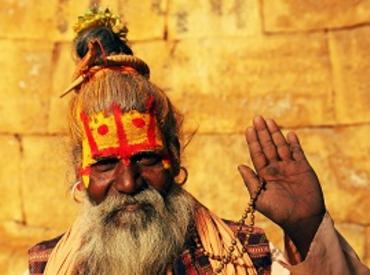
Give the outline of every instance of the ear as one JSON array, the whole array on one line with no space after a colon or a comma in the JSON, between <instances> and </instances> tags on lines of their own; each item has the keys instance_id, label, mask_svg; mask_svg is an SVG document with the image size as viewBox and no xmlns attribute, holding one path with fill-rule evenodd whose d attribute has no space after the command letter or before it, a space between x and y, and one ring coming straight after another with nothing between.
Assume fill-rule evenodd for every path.
<instances>
[{"instance_id":1,"label":"ear","mask_svg":"<svg viewBox=\"0 0 370 275\"><path fill-rule=\"evenodd\" d=\"M78 191L82 191L86 189L86 188L83 183L82 180L81 171L81 167L79 166L75 166L75 172L76 180L75 187Z\"/></svg>"},{"instance_id":2,"label":"ear","mask_svg":"<svg viewBox=\"0 0 370 275\"><path fill-rule=\"evenodd\" d=\"M82 191L84 191L86 189L84 185L80 179L76 182L76 189L81 192Z\"/></svg>"}]
</instances>

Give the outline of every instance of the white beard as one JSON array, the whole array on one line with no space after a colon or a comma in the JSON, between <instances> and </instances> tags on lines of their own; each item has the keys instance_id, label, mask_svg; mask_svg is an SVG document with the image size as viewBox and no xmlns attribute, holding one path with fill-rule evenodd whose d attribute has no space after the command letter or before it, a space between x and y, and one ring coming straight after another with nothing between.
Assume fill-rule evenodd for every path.
<instances>
[{"instance_id":1,"label":"white beard","mask_svg":"<svg viewBox=\"0 0 370 275\"><path fill-rule=\"evenodd\" d=\"M87 202L83 211L85 230L82 240L82 245L76 257L75 274L114 275L128 274L132 275L153 274L163 274L168 266L179 254L183 248L188 226L192 218L194 205L194 201L190 195L174 183L165 200L154 188L150 187L134 196L120 195L107 197L101 204L95 206ZM123 205L134 201L141 205L140 209L133 211L121 210Z\"/></svg>"}]
</instances>

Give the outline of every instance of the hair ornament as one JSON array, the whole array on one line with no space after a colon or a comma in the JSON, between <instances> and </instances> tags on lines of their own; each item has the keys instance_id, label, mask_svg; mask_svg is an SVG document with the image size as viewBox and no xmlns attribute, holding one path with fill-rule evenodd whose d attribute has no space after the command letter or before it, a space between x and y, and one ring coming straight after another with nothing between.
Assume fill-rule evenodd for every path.
<instances>
[{"instance_id":1,"label":"hair ornament","mask_svg":"<svg viewBox=\"0 0 370 275\"><path fill-rule=\"evenodd\" d=\"M104 26L110 29L115 33L118 34L121 39L125 42L127 42L127 38L126 38L128 31L127 27L121 20L119 16L112 13L108 8L104 9L99 8L95 7L88 10L83 16L79 16L77 22L73 28L76 34L78 34L83 31L89 28L99 26Z\"/></svg>"},{"instance_id":2,"label":"hair ornament","mask_svg":"<svg viewBox=\"0 0 370 275\"><path fill-rule=\"evenodd\" d=\"M63 92L60 97L62 98L69 93L74 90L78 93L78 88L86 81L98 72L107 69L115 70L119 71L123 73L138 73L145 77L149 79L150 75L150 70L147 64L142 60L136 56L121 54L107 56L103 54L103 58L96 60L98 53L98 48L104 53L104 49L103 49L99 40L91 40L88 44L88 52L85 56L79 63L76 69L73 77L73 81Z\"/></svg>"}]
</instances>

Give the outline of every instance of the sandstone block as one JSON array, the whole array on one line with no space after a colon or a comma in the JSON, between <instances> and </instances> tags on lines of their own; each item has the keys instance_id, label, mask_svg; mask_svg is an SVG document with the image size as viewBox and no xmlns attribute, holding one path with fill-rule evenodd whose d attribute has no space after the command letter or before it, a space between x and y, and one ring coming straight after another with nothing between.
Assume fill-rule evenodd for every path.
<instances>
[{"instance_id":1,"label":"sandstone block","mask_svg":"<svg viewBox=\"0 0 370 275\"><path fill-rule=\"evenodd\" d=\"M249 201L249 194L241 178L237 169L238 164L245 163L248 159L248 152L242 135L211 135L197 134L186 148L184 154L184 166L188 169L189 175L188 181L184 187L197 198L202 203L223 218L234 220L239 220Z\"/></svg>"},{"instance_id":2,"label":"sandstone block","mask_svg":"<svg viewBox=\"0 0 370 275\"><path fill-rule=\"evenodd\" d=\"M34 0L26 1L7 0L0 3L0 33L2 37L22 39L35 39L65 41L71 41L75 35L73 31L73 26L77 20L77 17L84 14L87 9L97 2L101 8L109 7L113 13L123 15L124 20L128 23L130 34L129 38L132 40L143 39L162 38L164 36L165 16L167 8L167 1L161 0L134 1L126 0L113 0L91 1L87 0L77 1L60 1L56 0L48 1L44 0L38 1Z\"/></svg>"},{"instance_id":3,"label":"sandstone block","mask_svg":"<svg viewBox=\"0 0 370 275\"><path fill-rule=\"evenodd\" d=\"M262 2L265 31L272 32L306 31L333 28L338 28L352 26L370 21L370 17L369 13L370 9L370 1L366 0L361 2L355 0L345 1L326 0L322 1L305 1L283 0L274 1L264 0Z\"/></svg>"},{"instance_id":4,"label":"sandstone block","mask_svg":"<svg viewBox=\"0 0 370 275\"><path fill-rule=\"evenodd\" d=\"M71 43L56 43L54 51L54 65L52 81L52 92L50 95L50 107L49 111L48 132L51 133L66 133L68 129L67 117L68 115L68 105L70 100L71 94L67 95L61 99L60 96L67 87L71 84L72 80L72 76L76 66L73 59L72 52L72 47Z\"/></svg>"},{"instance_id":5,"label":"sandstone block","mask_svg":"<svg viewBox=\"0 0 370 275\"><path fill-rule=\"evenodd\" d=\"M351 246L355 251L359 258L363 260L365 255L365 227L356 225L354 224L336 224L336 228Z\"/></svg>"},{"instance_id":6,"label":"sandstone block","mask_svg":"<svg viewBox=\"0 0 370 275\"><path fill-rule=\"evenodd\" d=\"M0 192L1 196L0 205L0 220L16 220L21 222L23 220L22 211L20 179L19 175L20 171L21 145L15 136L1 135L0 138L0 150L3 156L0 160L1 173L0 174Z\"/></svg>"},{"instance_id":7,"label":"sandstone block","mask_svg":"<svg viewBox=\"0 0 370 275\"><path fill-rule=\"evenodd\" d=\"M35 0L26 1L8 0L6 1L1 1L0 8L0 22L1 30L0 28L1 37L14 38L30 38L34 39L47 38L54 32L55 22L55 11L58 4L57 0L48 1L44 0L39 1Z\"/></svg>"},{"instance_id":8,"label":"sandstone block","mask_svg":"<svg viewBox=\"0 0 370 275\"><path fill-rule=\"evenodd\" d=\"M0 269L2 274L7 275L24 274L25 271L28 270L27 252L27 248L23 246L18 246L17 244L14 248L14 246L4 245L5 246L1 247L0 254Z\"/></svg>"},{"instance_id":9,"label":"sandstone block","mask_svg":"<svg viewBox=\"0 0 370 275\"><path fill-rule=\"evenodd\" d=\"M173 56L173 52L176 46L176 42L171 42L162 40L160 41L149 41L151 42L144 41L136 42L132 44L132 49L134 52L134 54L146 62L150 68L150 80L168 93L170 94L172 91L168 85L168 76L171 72L171 63Z\"/></svg>"},{"instance_id":10,"label":"sandstone block","mask_svg":"<svg viewBox=\"0 0 370 275\"><path fill-rule=\"evenodd\" d=\"M364 224L369 223L370 217L368 210L370 206L370 201L368 195L369 189L370 167L367 160L370 148L366 141L370 130L368 126L356 127L345 127L330 129L310 129L297 131L301 138L302 145L311 164L318 175L323 189L327 208L334 220L338 222Z\"/></svg>"},{"instance_id":11,"label":"sandstone block","mask_svg":"<svg viewBox=\"0 0 370 275\"><path fill-rule=\"evenodd\" d=\"M144 1L126 0L118 0L118 4L119 14L121 14L126 22L129 30L128 37L129 41L143 40L163 38L165 35L165 18L167 10L167 1L163 0L148 0Z\"/></svg>"},{"instance_id":12,"label":"sandstone block","mask_svg":"<svg viewBox=\"0 0 370 275\"><path fill-rule=\"evenodd\" d=\"M1 118L0 125L0 131L10 133L29 133L42 132L46 130L48 111L49 96L51 88L51 82L52 54L53 44L45 42L41 43L36 41L12 41L0 40L0 65L7 69L3 71L0 80L0 114Z\"/></svg>"},{"instance_id":13,"label":"sandstone block","mask_svg":"<svg viewBox=\"0 0 370 275\"><path fill-rule=\"evenodd\" d=\"M330 67L327 49L324 36L320 34L314 34L307 36L288 36L254 38L253 43L243 39L236 38L228 39L204 39L180 41L173 49L168 64L163 71L163 85L169 89L168 94L181 111L187 115L187 119L192 121L190 128L199 128L199 132L208 133L231 133L244 131L253 116L260 114L278 119L282 125L288 127L306 125L327 124L333 121L331 84L328 80L330 76Z\"/></svg>"},{"instance_id":14,"label":"sandstone block","mask_svg":"<svg viewBox=\"0 0 370 275\"><path fill-rule=\"evenodd\" d=\"M48 39L59 41L66 41L70 42L75 36L73 29L73 27L77 21L78 16L84 15L88 8L97 4L102 8L110 8L113 13L118 14L119 12L119 6L117 0L101 0L97 1L93 0L82 0L78 1L57 1L54 9L54 13L52 31L48 37Z\"/></svg>"},{"instance_id":15,"label":"sandstone block","mask_svg":"<svg viewBox=\"0 0 370 275\"><path fill-rule=\"evenodd\" d=\"M22 187L24 194L24 205L27 225L59 229L66 229L71 222L76 212L76 206L69 192L69 185L74 181L73 167L71 167L71 162L68 156L69 152L67 139L59 136L32 136L24 138L24 155L22 163Z\"/></svg>"},{"instance_id":16,"label":"sandstone block","mask_svg":"<svg viewBox=\"0 0 370 275\"><path fill-rule=\"evenodd\" d=\"M196 1L175 0L170 2L168 25L169 39L176 39L200 37L229 36L242 36L255 35L261 33L261 25L258 0L234 0L228 1L218 0Z\"/></svg>"},{"instance_id":17,"label":"sandstone block","mask_svg":"<svg viewBox=\"0 0 370 275\"><path fill-rule=\"evenodd\" d=\"M1 237L0 244L0 270L2 274L7 274L11 275L16 274L23 274L28 268L28 257L27 253L28 249L38 242L55 237L61 234L61 232L47 229L37 228L26 226L22 224L14 222L4 222L0 224L0 233Z\"/></svg>"},{"instance_id":18,"label":"sandstone block","mask_svg":"<svg viewBox=\"0 0 370 275\"><path fill-rule=\"evenodd\" d=\"M368 186L370 170L365 159L369 152L363 137L370 134L368 127L350 127L339 130L327 129L310 129L298 131L302 145L311 164L318 175L323 188L327 209L336 222L360 224L365 225L369 222L370 217L368 213L370 201L368 197ZM250 165L249 154L242 135L215 135L197 134L185 150L184 157L184 165L189 171L189 180L185 187L204 204L221 216L230 219L239 219L245 206L249 199L247 190L245 188L236 168L238 164L245 162ZM267 222L265 218L257 215L257 222ZM351 152L352 144L358 144L356 149ZM222 201L222 207L219 206Z\"/></svg>"},{"instance_id":19,"label":"sandstone block","mask_svg":"<svg viewBox=\"0 0 370 275\"><path fill-rule=\"evenodd\" d=\"M370 27L361 27L356 29L331 32L330 36L331 59L332 57L334 86L336 94L335 99L335 108L337 120L341 123L366 122L370 122L370 112L368 107L370 102L368 92L370 85L370 81L368 77L368 70L370 63L368 56L368 49L370 45Z\"/></svg>"}]
</instances>

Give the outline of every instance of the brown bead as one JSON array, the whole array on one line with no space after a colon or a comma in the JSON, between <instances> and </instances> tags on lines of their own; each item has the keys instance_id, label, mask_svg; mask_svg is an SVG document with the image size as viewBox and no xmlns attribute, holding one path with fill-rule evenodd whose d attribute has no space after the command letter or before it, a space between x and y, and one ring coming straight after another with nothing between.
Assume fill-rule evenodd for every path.
<instances>
[{"instance_id":1,"label":"brown bead","mask_svg":"<svg viewBox=\"0 0 370 275\"><path fill-rule=\"evenodd\" d=\"M242 249L242 252L246 253L247 251L247 250L244 246Z\"/></svg>"},{"instance_id":2,"label":"brown bead","mask_svg":"<svg viewBox=\"0 0 370 275\"><path fill-rule=\"evenodd\" d=\"M231 252L235 250L236 249L232 246L231 246L227 249Z\"/></svg>"}]
</instances>

